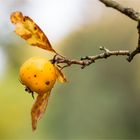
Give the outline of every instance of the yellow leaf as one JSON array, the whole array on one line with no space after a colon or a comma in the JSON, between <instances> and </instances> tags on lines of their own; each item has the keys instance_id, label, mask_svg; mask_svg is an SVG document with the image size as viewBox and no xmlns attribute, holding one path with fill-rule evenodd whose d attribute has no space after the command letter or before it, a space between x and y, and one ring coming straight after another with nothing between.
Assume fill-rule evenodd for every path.
<instances>
[{"instance_id":1,"label":"yellow leaf","mask_svg":"<svg viewBox=\"0 0 140 140\"><path fill-rule=\"evenodd\" d=\"M27 41L30 45L39 47L40 48L53 52L55 52L56 54L56 52L52 47L48 39L44 33L39 27L31 18L27 16L23 16L23 14L21 12L17 11L18 12L13 12L11 15L11 21L14 25L15 23L16 28L15 29L15 33L20 36Z\"/></svg>"},{"instance_id":2,"label":"yellow leaf","mask_svg":"<svg viewBox=\"0 0 140 140\"><path fill-rule=\"evenodd\" d=\"M36 130L38 120L41 118L45 111L48 103L48 99L50 95L50 90L49 92L42 94L40 94L38 95L36 100L35 103L34 103L32 108L31 111L32 126L32 129L33 131Z\"/></svg>"},{"instance_id":3,"label":"yellow leaf","mask_svg":"<svg viewBox=\"0 0 140 140\"><path fill-rule=\"evenodd\" d=\"M63 71L59 70L55 65L56 69L56 73L58 77L58 80L62 83L68 82L67 81L67 80L65 76L62 72Z\"/></svg>"}]
</instances>

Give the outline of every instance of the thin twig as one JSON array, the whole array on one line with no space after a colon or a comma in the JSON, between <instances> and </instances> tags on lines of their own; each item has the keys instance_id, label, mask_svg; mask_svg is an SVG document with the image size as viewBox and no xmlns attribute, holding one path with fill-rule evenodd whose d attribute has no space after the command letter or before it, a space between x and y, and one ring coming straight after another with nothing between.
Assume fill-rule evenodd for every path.
<instances>
[{"instance_id":1,"label":"thin twig","mask_svg":"<svg viewBox=\"0 0 140 140\"><path fill-rule=\"evenodd\" d=\"M140 21L140 13L131 8L125 7L115 1L109 0L98 0L103 3L108 7L109 7L113 8L119 11L127 16L132 19L136 21Z\"/></svg>"},{"instance_id":2,"label":"thin twig","mask_svg":"<svg viewBox=\"0 0 140 140\"><path fill-rule=\"evenodd\" d=\"M111 56L116 56L120 55L122 56L126 55L124 56L129 56L130 54L131 53L127 50L121 50L115 51L111 51L104 47L100 47L100 50L103 50L104 52L94 56L90 56L82 57L81 60L75 60L69 59L65 57L60 56L59 54L54 56L53 60L51 61L60 67L62 69L66 67L68 67L74 64L79 65L81 65L81 68L86 68L84 67L91 65L89 64L95 63L96 60L101 59L105 59ZM64 64L64 66L61 66L57 64Z\"/></svg>"},{"instance_id":3,"label":"thin twig","mask_svg":"<svg viewBox=\"0 0 140 140\"><path fill-rule=\"evenodd\" d=\"M131 52L129 57L126 59L130 62L133 60L134 56L140 53L140 22L138 22L137 31L138 29L138 44L136 49Z\"/></svg>"},{"instance_id":4,"label":"thin twig","mask_svg":"<svg viewBox=\"0 0 140 140\"><path fill-rule=\"evenodd\" d=\"M136 48L132 51L127 59L130 63L133 59L134 57L134 56L140 53L140 13L131 8L125 7L115 1L109 0L98 0L103 3L108 7L114 8L115 9L127 16L133 20L136 20L134 21L138 22L137 31L138 29L138 37L139 35L138 40L138 44Z\"/></svg>"}]
</instances>

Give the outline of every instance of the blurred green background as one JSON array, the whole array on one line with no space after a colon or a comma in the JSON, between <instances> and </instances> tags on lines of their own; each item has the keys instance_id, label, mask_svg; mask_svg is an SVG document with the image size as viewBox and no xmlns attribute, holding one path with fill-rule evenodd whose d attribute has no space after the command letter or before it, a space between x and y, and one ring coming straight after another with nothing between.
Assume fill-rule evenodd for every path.
<instances>
[{"instance_id":1,"label":"blurred green background","mask_svg":"<svg viewBox=\"0 0 140 140\"><path fill-rule=\"evenodd\" d=\"M44 30L55 49L62 54L68 57L68 58L79 59L83 56L90 55L95 55L102 52L98 50L100 45L112 50L126 49L133 50L137 45L137 39L138 37L136 28L137 24L133 21L125 16L114 10L106 7L97 0L75 0L67 1L43 0L37 1L29 0L2 0L0 5L1 11L0 15L1 19L0 24L0 80L0 139L13 139L17 140L26 139L32 139L39 140L46 139L51 140L56 139L62 139L66 140L75 139L111 139L115 138L120 139L127 138L131 139L140 138L140 76L139 55L137 55L131 63L126 62L126 57L112 57L105 60L100 60L82 70L79 66L74 66L64 69L64 72L69 82L65 84L57 83L52 91L52 92L46 112L42 119L39 121L37 130L32 133L31 126L30 111L34 100L24 91L24 87L20 83L18 73L20 65L27 59L33 56L43 56L51 59L54 55L40 49L28 46L26 42L13 33L14 28L10 22L9 18L11 11L19 10L27 15L32 17L37 24ZM133 7L138 11L140 11L140 0L115 0L129 7Z\"/></svg>"}]
</instances>

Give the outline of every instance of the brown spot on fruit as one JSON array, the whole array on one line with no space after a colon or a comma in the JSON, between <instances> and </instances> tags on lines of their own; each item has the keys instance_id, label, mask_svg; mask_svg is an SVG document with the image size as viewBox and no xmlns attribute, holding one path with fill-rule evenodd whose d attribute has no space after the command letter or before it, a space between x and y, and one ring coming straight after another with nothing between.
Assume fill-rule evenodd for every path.
<instances>
[{"instance_id":1,"label":"brown spot on fruit","mask_svg":"<svg viewBox=\"0 0 140 140\"><path fill-rule=\"evenodd\" d=\"M37 77L36 73L34 76L35 77Z\"/></svg>"},{"instance_id":2,"label":"brown spot on fruit","mask_svg":"<svg viewBox=\"0 0 140 140\"><path fill-rule=\"evenodd\" d=\"M50 81L46 81L45 84L48 85L50 84Z\"/></svg>"},{"instance_id":3,"label":"brown spot on fruit","mask_svg":"<svg viewBox=\"0 0 140 140\"><path fill-rule=\"evenodd\" d=\"M34 30L37 30L37 27L35 25Z\"/></svg>"}]
</instances>

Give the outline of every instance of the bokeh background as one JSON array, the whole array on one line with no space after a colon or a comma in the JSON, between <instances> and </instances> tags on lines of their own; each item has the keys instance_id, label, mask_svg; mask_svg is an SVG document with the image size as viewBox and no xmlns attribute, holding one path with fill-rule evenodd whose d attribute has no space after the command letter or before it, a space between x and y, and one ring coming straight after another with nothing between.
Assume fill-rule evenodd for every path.
<instances>
[{"instance_id":1,"label":"bokeh background","mask_svg":"<svg viewBox=\"0 0 140 140\"><path fill-rule=\"evenodd\" d=\"M35 132L32 132L30 114L31 107L34 101L30 95L24 91L24 87L20 83L18 73L20 65L26 60L33 56L42 56L51 59L53 55L46 51L41 49L29 46L24 40L13 33L14 27L10 22L9 15L14 11L21 11L26 15L30 16L43 30L47 35L54 48L60 53L70 58L80 59L82 56L100 54L99 46L104 46L111 50L127 49L132 50L137 46L137 39L138 37L136 28L137 24L129 18L110 8L105 7L102 3L97 0L44 0L1 0L0 5L0 79L0 139L13 139L17 140L26 139L30 139L40 140L44 139L53 140L62 139L67 140L86 139L111 139L115 138L120 139L127 138L131 139L140 138L140 64L140 57L137 55L131 63L126 62L126 57L112 57L105 60L100 60L82 70L79 66L74 66L64 69L64 72L69 82L65 84L57 83L52 92L46 112L42 119L39 121L38 128ZM115 0L126 6L131 7L140 12L140 0Z\"/></svg>"}]
</instances>

